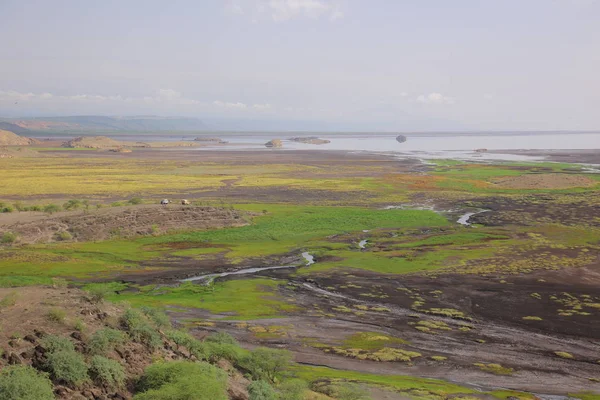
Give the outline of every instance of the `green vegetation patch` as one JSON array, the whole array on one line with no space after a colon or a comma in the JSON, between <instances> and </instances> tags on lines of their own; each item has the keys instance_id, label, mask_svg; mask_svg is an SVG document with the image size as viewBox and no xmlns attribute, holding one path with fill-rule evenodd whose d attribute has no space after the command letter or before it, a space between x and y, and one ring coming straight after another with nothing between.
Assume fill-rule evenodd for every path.
<instances>
[{"instance_id":1,"label":"green vegetation patch","mask_svg":"<svg viewBox=\"0 0 600 400\"><path fill-rule=\"evenodd\" d=\"M130 292L110 295L109 299L115 301L126 301L135 306L143 306L160 307L173 306L205 309L214 314L227 314L226 319L242 319L246 320L276 317L283 313L295 310L297 306L283 302L274 292L283 282L269 279L248 279L246 280L233 280L222 282L216 282L209 286L194 284L190 282L184 283L177 287L158 287L154 285L141 287L139 292L135 293Z\"/></svg>"}]
</instances>

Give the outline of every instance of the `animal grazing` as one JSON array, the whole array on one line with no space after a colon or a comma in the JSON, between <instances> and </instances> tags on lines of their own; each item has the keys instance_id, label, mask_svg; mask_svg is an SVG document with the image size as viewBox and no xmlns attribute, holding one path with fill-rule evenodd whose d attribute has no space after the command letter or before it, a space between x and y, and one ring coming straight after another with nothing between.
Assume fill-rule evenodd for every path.
<instances>
[{"instance_id":1,"label":"animal grazing","mask_svg":"<svg viewBox=\"0 0 600 400\"><path fill-rule=\"evenodd\" d=\"M188 200L184 199L182 199L181 202L182 205L190 205L190 202Z\"/></svg>"},{"instance_id":2,"label":"animal grazing","mask_svg":"<svg viewBox=\"0 0 600 400\"><path fill-rule=\"evenodd\" d=\"M167 199L162 199L164 200L161 200L160 204L164 206L168 205L171 202Z\"/></svg>"}]
</instances>

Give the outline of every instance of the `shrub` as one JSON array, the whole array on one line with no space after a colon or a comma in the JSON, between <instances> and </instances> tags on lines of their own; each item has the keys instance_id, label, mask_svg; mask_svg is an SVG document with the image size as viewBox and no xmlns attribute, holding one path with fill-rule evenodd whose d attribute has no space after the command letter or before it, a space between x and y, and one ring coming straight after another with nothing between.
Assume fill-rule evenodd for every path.
<instances>
[{"instance_id":1,"label":"shrub","mask_svg":"<svg viewBox=\"0 0 600 400\"><path fill-rule=\"evenodd\" d=\"M0 208L0 212L5 213L10 213L14 211L13 207L11 206L6 205Z\"/></svg>"},{"instance_id":2,"label":"shrub","mask_svg":"<svg viewBox=\"0 0 600 400\"><path fill-rule=\"evenodd\" d=\"M137 342L142 343L153 349L160 347L162 344L161 336L149 322L143 314L135 310L130 309L125 311L121 318L121 323L132 339Z\"/></svg>"},{"instance_id":3,"label":"shrub","mask_svg":"<svg viewBox=\"0 0 600 400\"><path fill-rule=\"evenodd\" d=\"M34 205L27 208L30 211L35 211L40 212L38 211L43 211L43 208L41 206L37 205ZM25 208L24 211L26 211Z\"/></svg>"},{"instance_id":4,"label":"shrub","mask_svg":"<svg viewBox=\"0 0 600 400\"><path fill-rule=\"evenodd\" d=\"M136 197L129 200L128 203L132 205L138 205L142 203L143 202L141 198Z\"/></svg>"},{"instance_id":5,"label":"shrub","mask_svg":"<svg viewBox=\"0 0 600 400\"><path fill-rule=\"evenodd\" d=\"M142 311L157 327L161 328L166 327L170 327L171 325L169 317L163 312L155 308L143 307Z\"/></svg>"},{"instance_id":6,"label":"shrub","mask_svg":"<svg viewBox=\"0 0 600 400\"><path fill-rule=\"evenodd\" d=\"M52 383L46 375L29 366L22 366L10 366L6 367L0 371L0 399L15 400L51 400L55 399Z\"/></svg>"},{"instance_id":7,"label":"shrub","mask_svg":"<svg viewBox=\"0 0 600 400\"><path fill-rule=\"evenodd\" d=\"M63 204L63 208L66 210L74 210L80 208L82 205L82 201L77 199L72 199Z\"/></svg>"},{"instance_id":8,"label":"shrub","mask_svg":"<svg viewBox=\"0 0 600 400\"><path fill-rule=\"evenodd\" d=\"M200 362L176 361L174 362L161 362L150 365L145 371L138 385L140 393L135 396L133 400L159 400L182 399L207 400L228 400L226 389L227 385L227 376L225 372L207 363Z\"/></svg>"},{"instance_id":9,"label":"shrub","mask_svg":"<svg viewBox=\"0 0 600 400\"><path fill-rule=\"evenodd\" d=\"M50 321L54 322L61 323L63 322L66 316L66 312L64 310L56 308L53 308L48 312L47 317Z\"/></svg>"},{"instance_id":10,"label":"shrub","mask_svg":"<svg viewBox=\"0 0 600 400\"><path fill-rule=\"evenodd\" d=\"M74 237L67 231L62 231L56 234L57 239L62 241L69 240L70 240Z\"/></svg>"},{"instance_id":11,"label":"shrub","mask_svg":"<svg viewBox=\"0 0 600 400\"><path fill-rule=\"evenodd\" d=\"M264 381L254 381L248 386L249 400L277 400L277 395L275 391L272 386L268 383Z\"/></svg>"},{"instance_id":12,"label":"shrub","mask_svg":"<svg viewBox=\"0 0 600 400\"><path fill-rule=\"evenodd\" d=\"M292 379L285 382L278 386L277 390L279 395L279 399L284 400L304 400L306 392L308 388L308 383L300 379Z\"/></svg>"},{"instance_id":13,"label":"shrub","mask_svg":"<svg viewBox=\"0 0 600 400\"><path fill-rule=\"evenodd\" d=\"M126 377L124 369L122 365L116 361L97 355L92 358L90 365L90 375L95 382L111 387L120 387L124 384Z\"/></svg>"},{"instance_id":14,"label":"shrub","mask_svg":"<svg viewBox=\"0 0 600 400\"><path fill-rule=\"evenodd\" d=\"M112 207L119 207L123 205L123 203L116 201L118 202L114 202L109 205Z\"/></svg>"},{"instance_id":15,"label":"shrub","mask_svg":"<svg viewBox=\"0 0 600 400\"><path fill-rule=\"evenodd\" d=\"M239 346L239 344L236 339L232 336L224 332L217 332L208 336L205 340L206 342L222 344L227 344Z\"/></svg>"},{"instance_id":16,"label":"shrub","mask_svg":"<svg viewBox=\"0 0 600 400\"><path fill-rule=\"evenodd\" d=\"M257 348L242 360L241 365L244 369L248 370L254 379L259 380L267 380L274 383L283 370L284 371L291 362L291 355L288 351L266 348Z\"/></svg>"},{"instance_id":17,"label":"shrub","mask_svg":"<svg viewBox=\"0 0 600 400\"><path fill-rule=\"evenodd\" d=\"M366 390L359 385L354 383L343 382L327 385L324 387L319 387L318 390L322 393L339 400L367 400L371 398Z\"/></svg>"},{"instance_id":18,"label":"shrub","mask_svg":"<svg viewBox=\"0 0 600 400\"><path fill-rule=\"evenodd\" d=\"M3 243L10 244L8 243L13 243L16 241L17 237L18 236L14 233L10 232L5 232L2 236L0 242Z\"/></svg>"},{"instance_id":19,"label":"shrub","mask_svg":"<svg viewBox=\"0 0 600 400\"><path fill-rule=\"evenodd\" d=\"M84 322L79 318L77 318L74 323L73 325L74 329L80 332L82 332L85 330L86 326Z\"/></svg>"},{"instance_id":20,"label":"shrub","mask_svg":"<svg viewBox=\"0 0 600 400\"><path fill-rule=\"evenodd\" d=\"M45 206L44 206L43 210L45 213L52 214L61 210L61 208L57 205L53 204L49 204Z\"/></svg>"},{"instance_id":21,"label":"shrub","mask_svg":"<svg viewBox=\"0 0 600 400\"><path fill-rule=\"evenodd\" d=\"M110 328L105 328L97 331L93 334L89 341L88 345L88 349L91 354L97 354L95 355L105 354L108 352L113 350L117 345L121 345L125 342L126 338L123 332Z\"/></svg>"},{"instance_id":22,"label":"shrub","mask_svg":"<svg viewBox=\"0 0 600 400\"><path fill-rule=\"evenodd\" d=\"M88 368L83 358L79 353L72 351L62 351L54 352L48 355L46 365L51 374L54 379L64 382L69 385L78 386L85 382L88 378Z\"/></svg>"},{"instance_id":23,"label":"shrub","mask_svg":"<svg viewBox=\"0 0 600 400\"><path fill-rule=\"evenodd\" d=\"M89 299L91 303L97 304L103 302L107 295L114 293L114 291L112 287L108 285L102 284L96 284L85 289L90 295Z\"/></svg>"},{"instance_id":24,"label":"shrub","mask_svg":"<svg viewBox=\"0 0 600 400\"><path fill-rule=\"evenodd\" d=\"M44 337L42 341L42 345L49 353L53 353L61 351L69 351L73 352L75 349L73 342L67 338L59 336L53 335L49 335Z\"/></svg>"}]
</instances>

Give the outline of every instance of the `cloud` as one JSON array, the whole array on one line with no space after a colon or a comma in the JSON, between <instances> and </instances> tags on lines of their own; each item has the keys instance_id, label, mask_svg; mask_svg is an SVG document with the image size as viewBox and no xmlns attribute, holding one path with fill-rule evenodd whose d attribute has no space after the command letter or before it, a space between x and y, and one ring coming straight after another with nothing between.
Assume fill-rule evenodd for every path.
<instances>
[{"instance_id":1,"label":"cloud","mask_svg":"<svg viewBox=\"0 0 600 400\"><path fill-rule=\"evenodd\" d=\"M255 104L251 107L254 107L252 108L258 111L269 111L273 108L272 107L270 104L266 103L264 104Z\"/></svg>"},{"instance_id":2,"label":"cloud","mask_svg":"<svg viewBox=\"0 0 600 400\"><path fill-rule=\"evenodd\" d=\"M236 109L243 110L247 108L247 105L243 103L239 102L234 103L232 102L224 102L219 100L215 100L212 104L216 106L221 108L232 109Z\"/></svg>"},{"instance_id":3,"label":"cloud","mask_svg":"<svg viewBox=\"0 0 600 400\"><path fill-rule=\"evenodd\" d=\"M344 14L338 1L326 0L230 0L225 7L226 11L232 14L239 15L245 15L251 17L254 22L260 19L269 18L276 22L281 22L302 17L316 19L323 17L328 17L332 22L343 18Z\"/></svg>"},{"instance_id":4,"label":"cloud","mask_svg":"<svg viewBox=\"0 0 600 400\"><path fill-rule=\"evenodd\" d=\"M208 101L202 101L186 97L182 93L172 89L159 89L152 96L128 97L117 95L78 94L72 95L59 95L47 92L39 93L0 90L0 106L11 106L18 107L27 106L31 109L63 109L68 112L83 108L91 110L112 109L119 109L124 111L141 112L150 111L159 113L163 110L177 112L177 110L192 112L210 112L214 111L229 112L238 111L260 113L276 111L270 103L253 103L249 105L242 102L229 102L220 100Z\"/></svg>"},{"instance_id":5,"label":"cloud","mask_svg":"<svg viewBox=\"0 0 600 400\"><path fill-rule=\"evenodd\" d=\"M454 98L445 96L440 93L433 92L427 95L419 95L416 100L420 103L429 104L451 104L455 103Z\"/></svg>"}]
</instances>

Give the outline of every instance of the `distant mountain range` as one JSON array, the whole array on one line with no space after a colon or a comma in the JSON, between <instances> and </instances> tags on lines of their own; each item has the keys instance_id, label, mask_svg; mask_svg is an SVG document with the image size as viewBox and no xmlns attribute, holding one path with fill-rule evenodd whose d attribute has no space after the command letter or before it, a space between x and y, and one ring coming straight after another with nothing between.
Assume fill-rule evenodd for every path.
<instances>
[{"instance_id":1,"label":"distant mountain range","mask_svg":"<svg viewBox=\"0 0 600 400\"><path fill-rule=\"evenodd\" d=\"M124 131L201 131L209 129L200 119L185 117L168 117L146 116L117 117L97 116L68 116L66 117L13 118L0 119L0 129L11 131L18 134L23 134L29 132L70 132L74 131L91 132Z\"/></svg>"}]
</instances>

